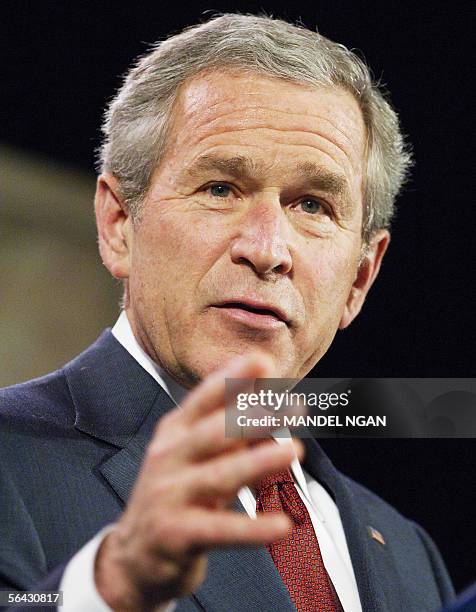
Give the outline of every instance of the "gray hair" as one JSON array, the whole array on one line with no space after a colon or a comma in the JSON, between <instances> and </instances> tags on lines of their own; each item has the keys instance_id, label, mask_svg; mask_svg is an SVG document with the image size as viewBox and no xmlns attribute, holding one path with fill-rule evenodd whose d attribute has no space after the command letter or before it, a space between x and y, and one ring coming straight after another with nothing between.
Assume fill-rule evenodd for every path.
<instances>
[{"instance_id":1,"label":"gray hair","mask_svg":"<svg viewBox=\"0 0 476 612\"><path fill-rule=\"evenodd\" d=\"M164 155L174 105L180 87L189 79L204 71L234 69L262 74L302 85L340 87L350 92L360 105L367 131L366 156L366 173L363 186L364 200L363 240L365 245L377 229L388 227L394 212L394 201L406 178L411 162L411 154L399 126L398 118L362 59L344 46L306 28L268 17L236 14L224 14L205 23L188 28L182 32L154 45L151 51L139 59L126 75L122 86L106 110L103 128L104 140L99 152L101 170L113 173L118 179L121 193L133 219L137 220L153 173Z\"/></svg>"}]
</instances>

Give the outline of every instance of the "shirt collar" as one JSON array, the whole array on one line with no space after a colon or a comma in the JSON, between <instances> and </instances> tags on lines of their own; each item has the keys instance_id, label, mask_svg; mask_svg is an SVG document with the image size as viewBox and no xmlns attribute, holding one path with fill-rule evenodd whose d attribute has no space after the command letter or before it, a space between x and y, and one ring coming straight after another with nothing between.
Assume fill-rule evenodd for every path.
<instances>
[{"instance_id":1,"label":"shirt collar","mask_svg":"<svg viewBox=\"0 0 476 612\"><path fill-rule=\"evenodd\" d=\"M118 341L130 354L158 383L178 405L189 391L180 385L165 371L156 363L149 356L142 348L139 344L134 335L126 313L123 309L118 319L111 332Z\"/></svg>"}]
</instances>

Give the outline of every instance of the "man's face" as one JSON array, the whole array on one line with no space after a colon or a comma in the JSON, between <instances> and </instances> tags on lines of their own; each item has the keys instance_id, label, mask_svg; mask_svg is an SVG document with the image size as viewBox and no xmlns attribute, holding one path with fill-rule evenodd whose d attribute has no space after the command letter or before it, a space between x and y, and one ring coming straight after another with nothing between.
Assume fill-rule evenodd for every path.
<instances>
[{"instance_id":1,"label":"man's face","mask_svg":"<svg viewBox=\"0 0 476 612\"><path fill-rule=\"evenodd\" d=\"M190 386L235 355L257 348L273 354L277 367L276 376L300 378L306 374L327 350L339 326L345 327L357 313L351 307L361 247L363 169L366 132L359 106L350 94L340 89L308 88L256 75L215 73L194 78L183 88L177 103L167 153L154 174L139 223L129 228L127 270L129 296L127 313L137 338L147 353L185 386Z\"/></svg>"}]
</instances>

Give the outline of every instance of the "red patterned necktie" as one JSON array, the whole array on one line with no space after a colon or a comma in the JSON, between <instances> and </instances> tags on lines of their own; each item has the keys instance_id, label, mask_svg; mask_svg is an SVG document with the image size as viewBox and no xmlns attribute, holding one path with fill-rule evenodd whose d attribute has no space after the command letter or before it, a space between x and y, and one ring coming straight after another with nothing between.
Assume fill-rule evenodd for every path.
<instances>
[{"instance_id":1,"label":"red patterned necktie","mask_svg":"<svg viewBox=\"0 0 476 612\"><path fill-rule=\"evenodd\" d=\"M285 538L269 545L267 547L296 607L299 612L340 612L342 608L334 588L324 566L318 542L310 516L295 486L291 471L287 469L274 475L269 476L259 483L256 493L256 512L287 512L293 523L292 530Z\"/></svg>"}]
</instances>

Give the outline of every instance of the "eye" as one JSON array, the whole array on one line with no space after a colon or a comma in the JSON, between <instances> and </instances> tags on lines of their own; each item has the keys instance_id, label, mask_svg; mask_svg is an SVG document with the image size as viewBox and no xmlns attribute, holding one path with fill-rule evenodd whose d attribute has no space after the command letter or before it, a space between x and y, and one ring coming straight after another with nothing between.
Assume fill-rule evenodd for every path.
<instances>
[{"instance_id":1,"label":"eye","mask_svg":"<svg viewBox=\"0 0 476 612\"><path fill-rule=\"evenodd\" d=\"M210 194L215 197L225 198L229 196L232 190L228 184L224 183L215 183L215 184L208 186L207 190L209 190Z\"/></svg>"},{"instance_id":2,"label":"eye","mask_svg":"<svg viewBox=\"0 0 476 612\"><path fill-rule=\"evenodd\" d=\"M305 198L298 203L301 205L303 211L309 214L316 214L325 211L323 204L319 200L312 198Z\"/></svg>"}]
</instances>

